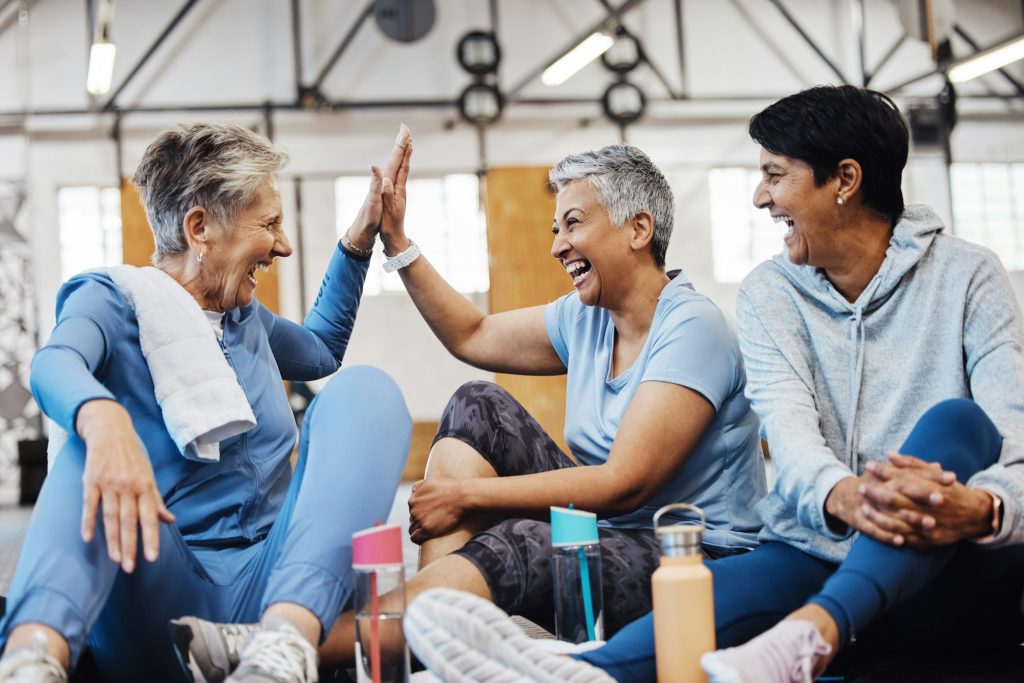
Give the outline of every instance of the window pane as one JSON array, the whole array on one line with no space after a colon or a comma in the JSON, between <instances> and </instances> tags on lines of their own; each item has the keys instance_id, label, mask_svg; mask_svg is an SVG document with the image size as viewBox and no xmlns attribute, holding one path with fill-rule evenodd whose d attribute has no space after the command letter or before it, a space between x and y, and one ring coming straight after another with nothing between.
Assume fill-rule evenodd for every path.
<instances>
[{"instance_id":1,"label":"window pane","mask_svg":"<svg viewBox=\"0 0 1024 683\"><path fill-rule=\"evenodd\" d=\"M755 208L751 201L755 187L760 179L760 172L745 168L718 168L709 170L708 177L714 269L715 278L718 282L729 283L739 282L759 263L769 258L780 250L785 229L783 224L776 225L767 211Z\"/></svg>"},{"instance_id":2,"label":"window pane","mask_svg":"<svg viewBox=\"0 0 1024 683\"><path fill-rule=\"evenodd\" d=\"M407 189L408 213L406 223L421 249L441 275L457 290L464 293L485 292L489 289L489 276L485 218L479 199L479 180L475 174L452 174L437 178L409 179ZM339 177L336 182L336 229L339 238L349 226L361 206L366 194L369 179L361 177ZM405 291L398 273L385 274L381 266L385 260L379 243L372 257L364 288L364 295L375 295L385 291Z\"/></svg>"},{"instance_id":3,"label":"window pane","mask_svg":"<svg viewBox=\"0 0 1024 683\"><path fill-rule=\"evenodd\" d=\"M58 213L60 240L62 279L66 280L77 273L99 267L117 265L123 263L120 205L120 192L117 188L89 186L61 188L58 192Z\"/></svg>"},{"instance_id":4,"label":"window pane","mask_svg":"<svg viewBox=\"0 0 1024 683\"><path fill-rule=\"evenodd\" d=\"M954 218L953 233L960 237L983 245L993 250L1009 270L1024 270L1024 164L982 163L954 163L951 168L951 195Z\"/></svg>"}]
</instances>

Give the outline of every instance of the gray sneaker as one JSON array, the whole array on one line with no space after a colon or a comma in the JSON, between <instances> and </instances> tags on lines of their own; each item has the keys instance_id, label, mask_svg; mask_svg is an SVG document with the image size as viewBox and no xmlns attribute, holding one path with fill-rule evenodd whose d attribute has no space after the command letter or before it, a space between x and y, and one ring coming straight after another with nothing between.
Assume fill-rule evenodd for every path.
<instances>
[{"instance_id":1,"label":"gray sneaker","mask_svg":"<svg viewBox=\"0 0 1024 683\"><path fill-rule=\"evenodd\" d=\"M18 648L5 654L0 660L0 683L67 683L67 673L57 660L48 654L46 637L40 632L33 634L33 641L30 645Z\"/></svg>"},{"instance_id":2,"label":"gray sneaker","mask_svg":"<svg viewBox=\"0 0 1024 683\"><path fill-rule=\"evenodd\" d=\"M258 625L250 624L217 623L190 616L172 620L170 626L171 636L179 661L195 683L223 683L239 663L243 649Z\"/></svg>"},{"instance_id":3,"label":"gray sneaker","mask_svg":"<svg viewBox=\"0 0 1024 683\"><path fill-rule=\"evenodd\" d=\"M289 622L283 619L265 619L252 634L242 651L240 661L226 683L318 683L317 652L313 645Z\"/></svg>"}]
</instances>

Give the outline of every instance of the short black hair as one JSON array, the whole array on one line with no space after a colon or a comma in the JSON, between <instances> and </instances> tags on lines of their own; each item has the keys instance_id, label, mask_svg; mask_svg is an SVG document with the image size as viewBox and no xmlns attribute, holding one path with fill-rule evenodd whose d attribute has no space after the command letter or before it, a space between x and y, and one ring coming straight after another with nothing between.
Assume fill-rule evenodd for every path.
<instances>
[{"instance_id":1,"label":"short black hair","mask_svg":"<svg viewBox=\"0 0 1024 683\"><path fill-rule=\"evenodd\" d=\"M846 158L856 159L863 171L862 185L865 204L895 222L905 209L901 187L902 173L908 159L909 133L906 121L890 98L878 92L849 85L835 86L827 85L814 87L781 99L754 116L749 123L749 136L767 151L803 161L811 167L815 184L819 187L837 174L839 161Z\"/></svg>"}]
</instances>

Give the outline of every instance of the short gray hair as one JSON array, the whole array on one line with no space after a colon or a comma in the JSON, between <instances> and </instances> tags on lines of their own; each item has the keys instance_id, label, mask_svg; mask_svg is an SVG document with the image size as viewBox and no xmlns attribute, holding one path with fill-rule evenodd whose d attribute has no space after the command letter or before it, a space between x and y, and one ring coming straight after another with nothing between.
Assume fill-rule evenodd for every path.
<instances>
[{"instance_id":1,"label":"short gray hair","mask_svg":"<svg viewBox=\"0 0 1024 683\"><path fill-rule=\"evenodd\" d=\"M654 220L654 232L652 240L652 254L658 266L664 267L666 253L674 223L674 200L672 191L665 177L645 153L633 146L617 144L607 146L601 149L567 156L555 165L549 173L549 181L553 190L558 192L571 183L580 180L585 180L597 190L600 203L608 213L614 226L618 228L643 211L650 212Z\"/></svg>"},{"instance_id":2,"label":"short gray hair","mask_svg":"<svg viewBox=\"0 0 1024 683\"><path fill-rule=\"evenodd\" d=\"M202 123L190 125L179 125L163 132L148 146L132 179L139 191L153 232L156 246L154 260L186 251L188 247L183 231L183 220L188 211L196 206L203 206L221 223L229 227L240 212L247 208L264 182L287 163L288 155L266 138L240 126L234 125Z\"/></svg>"}]
</instances>

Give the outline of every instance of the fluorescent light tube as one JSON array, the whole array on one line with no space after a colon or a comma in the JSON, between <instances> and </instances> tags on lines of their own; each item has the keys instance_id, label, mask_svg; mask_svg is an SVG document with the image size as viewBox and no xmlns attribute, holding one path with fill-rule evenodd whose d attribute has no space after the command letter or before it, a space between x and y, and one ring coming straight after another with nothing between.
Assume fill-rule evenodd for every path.
<instances>
[{"instance_id":1,"label":"fluorescent light tube","mask_svg":"<svg viewBox=\"0 0 1024 683\"><path fill-rule=\"evenodd\" d=\"M98 41L93 43L91 47L87 78L87 91L92 95L97 96L105 94L110 90L115 59L116 47L112 42Z\"/></svg>"},{"instance_id":2,"label":"fluorescent light tube","mask_svg":"<svg viewBox=\"0 0 1024 683\"><path fill-rule=\"evenodd\" d=\"M614 38L606 33L598 32L592 34L578 45L549 66L543 73L541 78L543 83L548 86L556 86L562 84L585 66L608 50L614 43Z\"/></svg>"},{"instance_id":3,"label":"fluorescent light tube","mask_svg":"<svg viewBox=\"0 0 1024 683\"><path fill-rule=\"evenodd\" d=\"M956 83L967 81L1000 68L1024 58L1024 36L1019 36L981 51L958 62L949 68L947 74L950 81Z\"/></svg>"}]
</instances>

